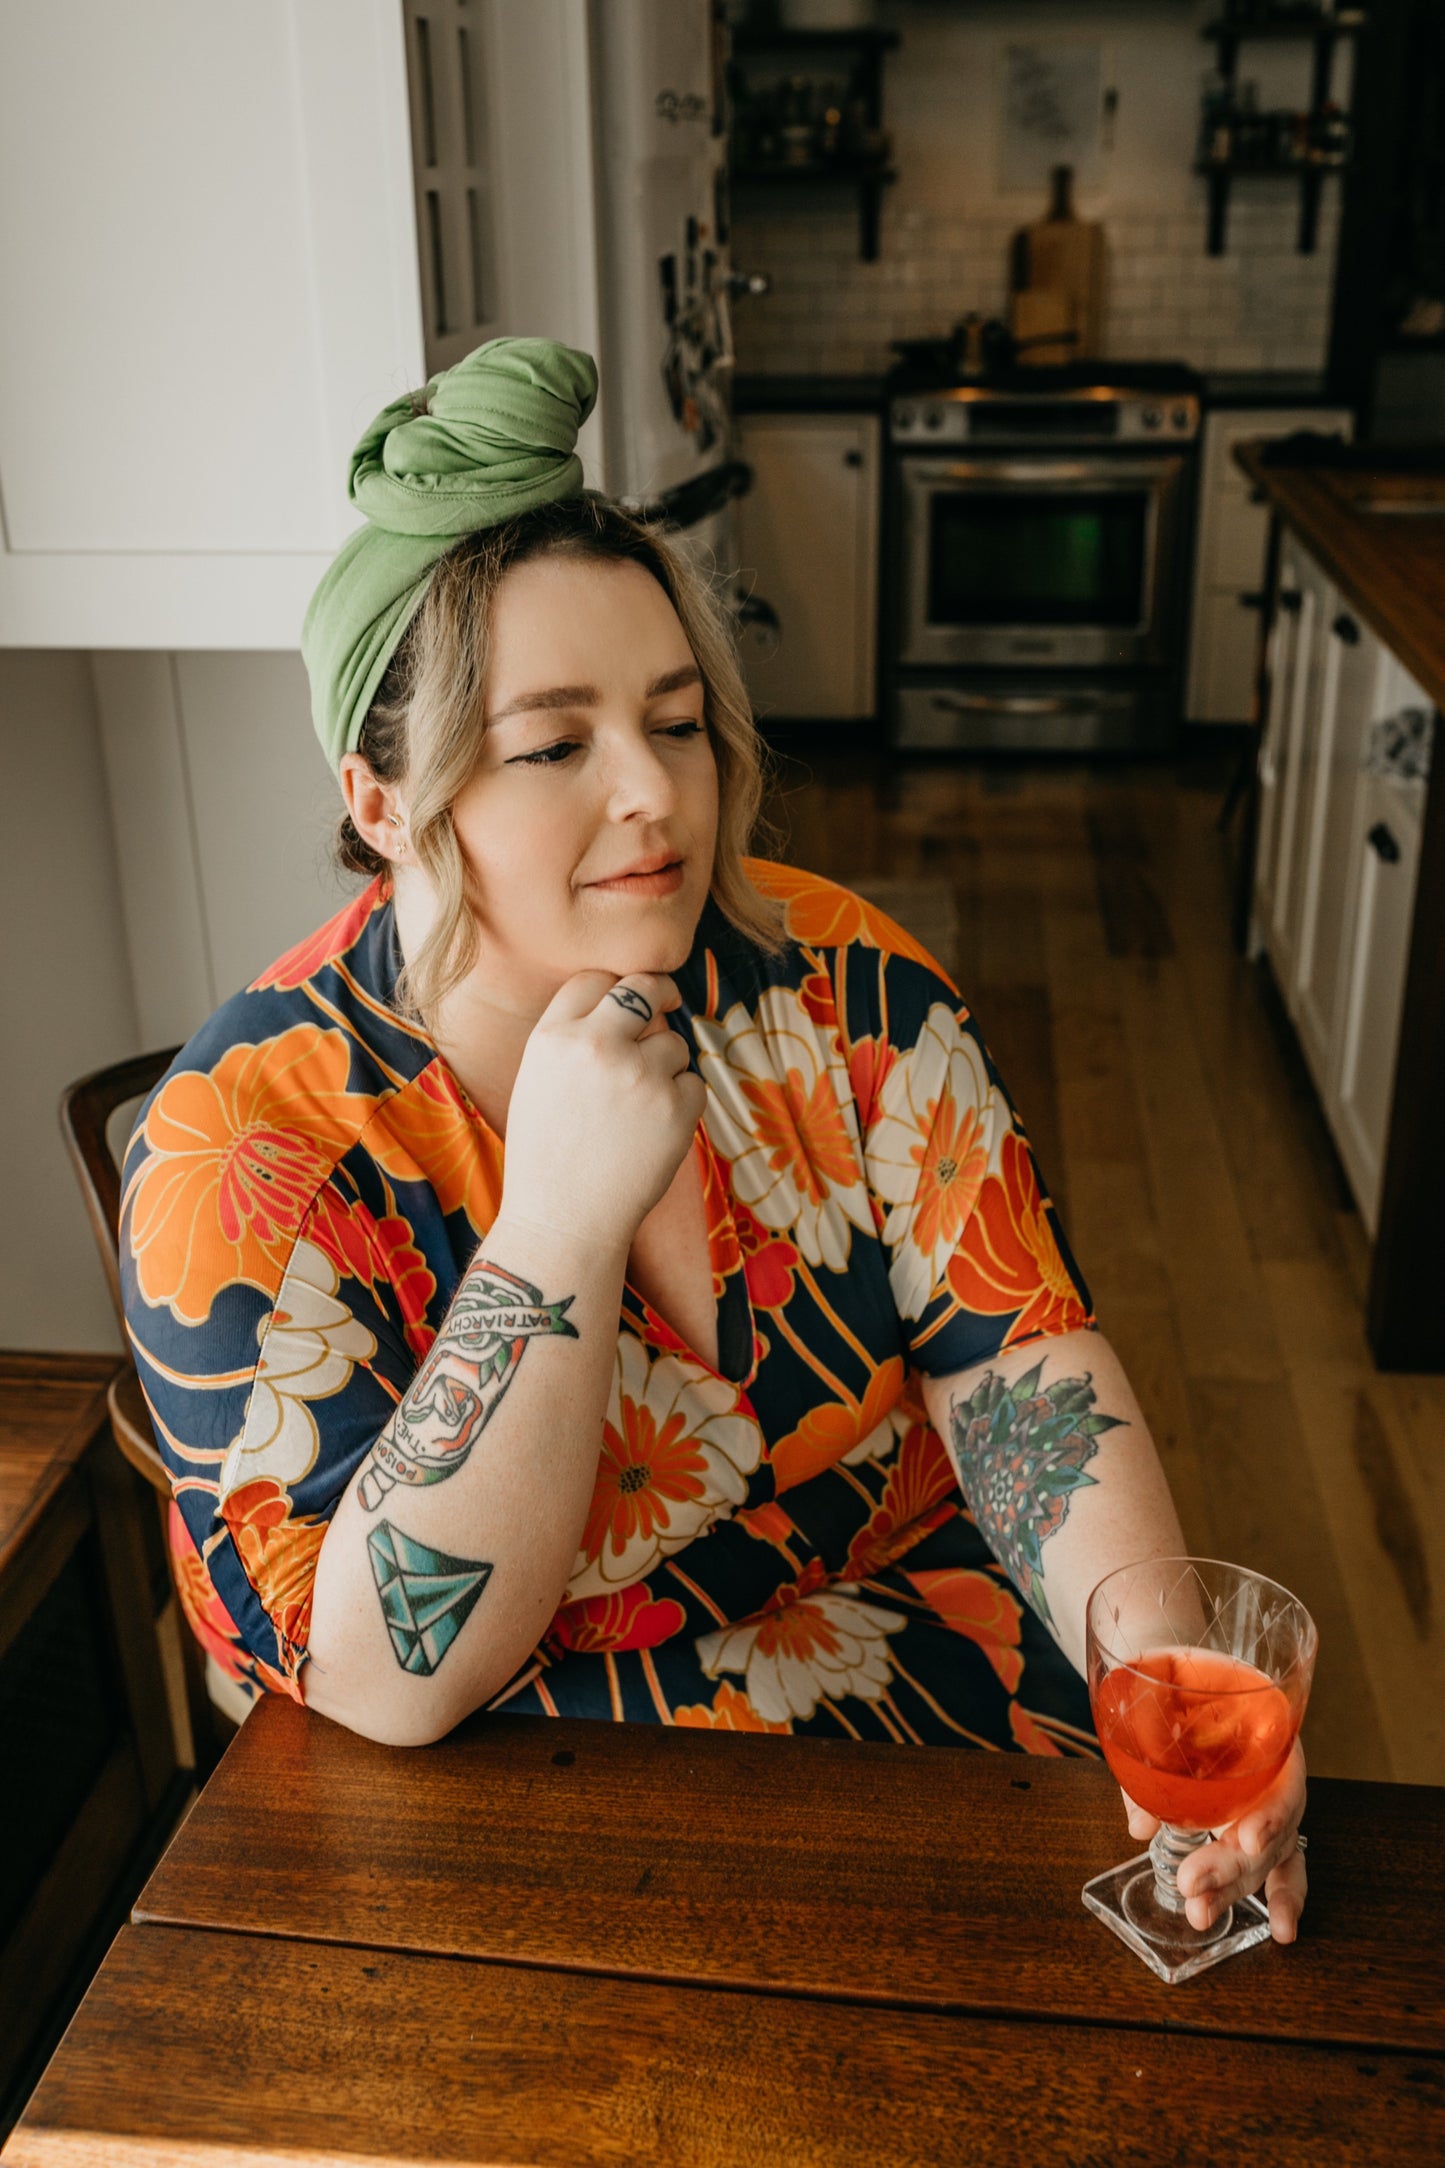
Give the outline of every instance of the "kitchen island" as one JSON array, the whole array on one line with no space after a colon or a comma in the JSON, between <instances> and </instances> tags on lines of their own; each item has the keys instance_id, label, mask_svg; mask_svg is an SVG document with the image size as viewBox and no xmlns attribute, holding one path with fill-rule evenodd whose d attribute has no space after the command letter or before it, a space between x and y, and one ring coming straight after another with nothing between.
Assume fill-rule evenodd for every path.
<instances>
[{"instance_id":1,"label":"kitchen island","mask_svg":"<svg viewBox=\"0 0 1445 2168\"><path fill-rule=\"evenodd\" d=\"M1244 919L1251 947L1268 955L1374 1247L1367 1306L1370 1347L1383 1370L1445 1370L1445 1313L1439 1301L1438 1228L1445 1196L1445 952L1445 791L1427 784L1428 745L1445 693L1445 460L1435 453L1295 440L1282 446L1243 445L1237 460L1274 514L1260 683L1261 729Z\"/></svg>"}]
</instances>

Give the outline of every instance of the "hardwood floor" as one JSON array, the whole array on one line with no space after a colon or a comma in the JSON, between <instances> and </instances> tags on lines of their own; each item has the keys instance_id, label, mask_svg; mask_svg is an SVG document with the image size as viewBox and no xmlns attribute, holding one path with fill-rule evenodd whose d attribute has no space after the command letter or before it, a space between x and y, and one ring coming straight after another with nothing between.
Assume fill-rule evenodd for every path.
<instances>
[{"instance_id":1,"label":"hardwood floor","mask_svg":"<svg viewBox=\"0 0 1445 2168\"><path fill-rule=\"evenodd\" d=\"M954 938L953 969L1019 1107L1108 1333L1150 1420L1193 1550L1255 1564L1298 1592L1319 1622L1322 1649L1305 1737L1312 1767L1324 1774L1445 1784L1445 1378L1378 1374L1364 1338L1362 1301L1369 1247L1267 970L1238 958L1229 942L1231 865L1214 824L1228 772L1210 758L1166 766L918 765L890 773L868 757L811 752L779 757L767 808L785 857L845 882L919 884L920 939ZM886 905L907 922L908 890Z\"/></svg>"}]
</instances>

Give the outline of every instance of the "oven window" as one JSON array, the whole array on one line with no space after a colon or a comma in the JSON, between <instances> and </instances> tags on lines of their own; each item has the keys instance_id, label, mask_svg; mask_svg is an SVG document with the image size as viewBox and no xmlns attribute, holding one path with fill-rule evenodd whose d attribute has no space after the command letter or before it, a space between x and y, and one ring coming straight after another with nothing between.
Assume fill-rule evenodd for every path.
<instances>
[{"instance_id":1,"label":"oven window","mask_svg":"<svg viewBox=\"0 0 1445 2168\"><path fill-rule=\"evenodd\" d=\"M1144 580L1149 493L1145 490L1055 492L1018 488L1006 490L935 491L930 498L928 621L940 625L1137 626L1146 619Z\"/></svg>"}]
</instances>

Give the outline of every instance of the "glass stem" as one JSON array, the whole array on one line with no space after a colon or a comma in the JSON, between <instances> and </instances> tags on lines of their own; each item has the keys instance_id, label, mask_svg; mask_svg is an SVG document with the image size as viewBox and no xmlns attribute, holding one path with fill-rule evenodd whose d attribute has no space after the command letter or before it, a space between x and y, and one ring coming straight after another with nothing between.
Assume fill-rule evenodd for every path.
<instances>
[{"instance_id":1,"label":"glass stem","mask_svg":"<svg viewBox=\"0 0 1445 2168\"><path fill-rule=\"evenodd\" d=\"M1162 1822L1150 1846L1149 1854L1155 1875L1155 1894L1159 1906L1169 1914L1184 1916L1186 1900L1178 1888L1177 1869L1191 1854L1211 1839L1211 1832L1183 1830Z\"/></svg>"}]
</instances>

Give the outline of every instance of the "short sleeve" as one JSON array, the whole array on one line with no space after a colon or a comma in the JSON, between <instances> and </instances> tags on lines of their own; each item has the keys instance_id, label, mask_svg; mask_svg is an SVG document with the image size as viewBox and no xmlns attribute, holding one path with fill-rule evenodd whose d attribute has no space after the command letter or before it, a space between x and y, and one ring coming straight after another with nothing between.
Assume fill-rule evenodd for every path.
<instances>
[{"instance_id":1,"label":"short sleeve","mask_svg":"<svg viewBox=\"0 0 1445 2168\"><path fill-rule=\"evenodd\" d=\"M863 1141L865 1170L889 1264L889 1284L913 1363L924 1375L942 1375L992 1360L1009 1347L1094 1325L1091 1298L1043 1185L1023 1126L970 1012L942 972L917 953L894 955L859 943L846 950L845 1003L850 1064Z\"/></svg>"},{"instance_id":2,"label":"short sleeve","mask_svg":"<svg viewBox=\"0 0 1445 2168\"><path fill-rule=\"evenodd\" d=\"M208 1211L225 1212L223 1193L198 1210L179 1184L148 1198L143 1158L130 1169L122 1228L122 1274L128 1327L159 1444L173 1486L172 1547L186 1613L204 1646L245 1686L300 1695L317 1559L336 1505L412 1378L420 1350L416 1305L419 1258L411 1253L411 1284L400 1289L385 1266L396 1241L335 1178L322 1184L289 1236L243 1278L226 1276L235 1261L214 1241L208 1252L225 1263L208 1273L203 1261Z\"/></svg>"}]
</instances>

